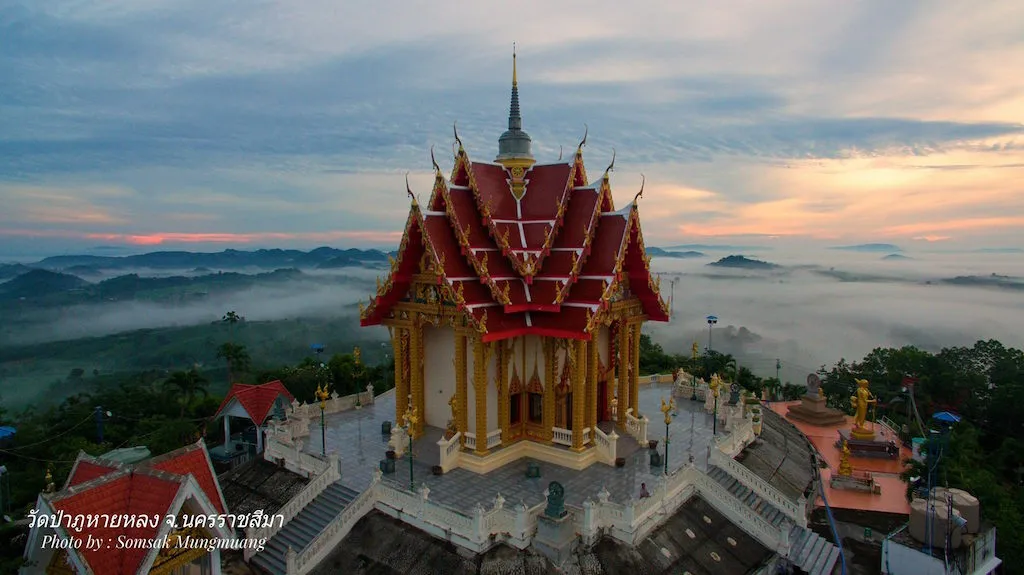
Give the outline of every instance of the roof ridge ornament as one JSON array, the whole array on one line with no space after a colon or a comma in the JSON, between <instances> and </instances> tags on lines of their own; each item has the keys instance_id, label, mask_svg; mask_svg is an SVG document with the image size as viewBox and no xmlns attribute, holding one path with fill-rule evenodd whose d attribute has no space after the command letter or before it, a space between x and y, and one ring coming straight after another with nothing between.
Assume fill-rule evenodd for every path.
<instances>
[{"instance_id":1,"label":"roof ridge ornament","mask_svg":"<svg viewBox=\"0 0 1024 575\"><path fill-rule=\"evenodd\" d=\"M643 193L645 184L645 176L641 173L642 180L641 187L639 191L636 195L633 200L633 203L634 207L637 203L637 200L641 197Z\"/></svg>"},{"instance_id":2,"label":"roof ridge ornament","mask_svg":"<svg viewBox=\"0 0 1024 575\"><path fill-rule=\"evenodd\" d=\"M440 175L441 171L439 166L435 158L434 151L434 145L431 145L430 151L430 155L432 163L433 168L436 174Z\"/></svg>"},{"instance_id":3,"label":"roof ridge ornament","mask_svg":"<svg viewBox=\"0 0 1024 575\"><path fill-rule=\"evenodd\" d=\"M604 173L604 179L608 179L609 175L609 172L613 171L616 157L616 152L613 147L613 155L610 163L607 167Z\"/></svg>"},{"instance_id":4,"label":"roof ridge ornament","mask_svg":"<svg viewBox=\"0 0 1024 575\"><path fill-rule=\"evenodd\" d=\"M458 134L457 129L457 119L453 124L453 129L455 141L458 145L460 152L464 150L463 144Z\"/></svg>"},{"instance_id":5,"label":"roof ridge ornament","mask_svg":"<svg viewBox=\"0 0 1024 575\"><path fill-rule=\"evenodd\" d=\"M413 207L418 207L418 202L414 194L411 189L409 182L409 172L407 171L405 175L406 185L407 189L407 193L411 199Z\"/></svg>"},{"instance_id":6,"label":"roof ridge ornament","mask_svg":"<svg viewBox=\"0 0 1024 575\"><path fill-rule=\"evenodd\" d=\"M561 161L562 159L563 153L563 149L562 145L560 145L559 150L559 154L558 161Z\"/></svg>"},{"instance_id":7,"label":"roof ridge ornament","mask_svg":"<svg viewBox=\"0 0 1024 575\"><path fill-rule=\"evenodd\" d=\"M589 128L585 122L585 132L583 137L578 146L577 150L577 154L581 153L582 148L586 145L588 135L589 131Z\"/></svg>"}]
</instances>

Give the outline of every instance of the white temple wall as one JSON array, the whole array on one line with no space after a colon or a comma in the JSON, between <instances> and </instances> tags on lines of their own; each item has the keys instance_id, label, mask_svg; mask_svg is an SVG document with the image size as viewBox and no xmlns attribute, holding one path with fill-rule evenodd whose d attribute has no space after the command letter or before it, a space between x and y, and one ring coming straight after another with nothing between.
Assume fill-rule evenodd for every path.
<instances>
[{"instance_id":1,"label":"white temple wall","mask_svg":"<svg viewBox=\"0 0 1024 575\"><path fill-rule=\"evenodd\" d=\"M447 404L456 391L455 367L454 362L455 352L454 329L443 325L442 327L423 327L424 347L424 385L425 425L445 428L451 415L451 407ZM474 408L470 407L470 414Z\"/></svg>"}]
</instances>

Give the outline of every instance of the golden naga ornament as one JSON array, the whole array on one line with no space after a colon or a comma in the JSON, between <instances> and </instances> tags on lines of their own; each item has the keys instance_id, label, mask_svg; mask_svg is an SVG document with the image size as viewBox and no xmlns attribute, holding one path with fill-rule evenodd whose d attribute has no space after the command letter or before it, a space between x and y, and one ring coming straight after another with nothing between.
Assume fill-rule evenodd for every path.
<instances>
[{"instance_id":1,"label":"golden naga ornament","mask_svg":"<svg viewBox=\"0 0 1024 575\"><path fill-rule=\"evenodd\" d=\"M482 314L479 320L479 324L483 332L487 333L488 329L487 328L487 310L485 309Z\"/></svg>"},{"instance_id":2,"label":"golden naga ornament","mask_svg":"<svg viewBox=\"0 0 1024 575\"><path fill-rule=\"evenodd\" d=\"M484 251L482 257L478 259L480 269L480 273L485 275L489 275L488 270L488 252Z\"/></svg>"},{"instance_id":3,"label":"golden naga ornament","mask_svg":"<svg viewBox=\"0 0 1024 575\"><path fill-rule=\"evenodd\" d=\"M571 265L574 272L575 272L577 266L579 261L579 256L577 251L574 248L571 253Z\"/></svg>"},{"instance_id":4,"label":"golden naga ornament","mask_svg":"<svg viewBox=\"0 0 1024 575\"><path fill-rule=\"evenodd\" d=\"M499 291L501 300L504 305L510 305L511 302L510 297L510 287L511 283L507 281L504 283L504 287Z\"/></svg>"},{"instance_id":5,"label":"golden naga ornament","mask_svg":"<svg viewBox=\"0 0 1024 575\"><path fill-rule=\"evenodd\" d=\"M506 226L504 232L499 238L499 240L502 247L508 248L509 244L509 236L510 228Z\"/></svg>"},{"instance_id":6,"label":"golden naga ornament","mask_svg":"<svg viewBox=\"0 0 1024 575\"><path fill-rule=\"evenodd\" d=\"M464 242L468 244L471 232L471 225L467 223L464 227L462 231L462 238Z\"/></svg>"},{"instance_id":7,"label":"golden naga ornament","mask_svg":"<svg viewBox=\"0 0 1024 575\"><path fill-rule=\"evenodd\" d=\"M365 314L366 308L362 302L359 302L358 305L359 310L359 314L362 318Z\"/></svg>"},{"instance_id":8,"label":"golden naga ornament","mask_svg":"<svg viewBox=\"0 0 1024 575\"><path fill-rule=\"evenodd\" d=\"M393 270L396 266L397 262L395 258L389 254L388 254L387 258L388 258L389 265Z\"/></svg>"}]
</instances>

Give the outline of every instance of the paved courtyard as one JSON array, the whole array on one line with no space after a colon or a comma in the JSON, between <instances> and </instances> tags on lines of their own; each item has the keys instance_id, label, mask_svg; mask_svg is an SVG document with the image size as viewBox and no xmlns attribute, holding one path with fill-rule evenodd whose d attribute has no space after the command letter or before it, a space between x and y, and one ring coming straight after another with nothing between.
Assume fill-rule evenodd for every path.
<instances>
[{"instance_id":1,"label":"paved courtyard","mask_svg":"<svg viewBox=\"0 0 1024 575\"><path fill-rule=\"evenodd\" d=\"M540 461L541 478L526 478L528 459L522 459L483 476L459 468L441 476L431 475L430 468L438 459L435 434L414 443L413 479L417 489L424 484L430 489L429 499L468 512L478 503L490 508L496 495L500 492L509 507L522 502L529 506L542 502L544 490L551 481L558 481L565 487L567 503L579 505L587 498L595 499L603 486L611 495L611 500L620 502L638 496L643 482L651 489L663 471L663 466L651 468L648 448L636 448L637 442L620 429L615 429L620 437L617 447L619 455L626 458L626 467L616 468L597 462L581 472ZM394 419L395 397L392 391L379 397L373 405L327 416L325 422L327 450L338 452L342 471L342 482L347 486L360 491L367 487L387 449L389 437L381 434L381 423ZM669 471L678 469L687 463L691 455L699 468L706 469L709 443L712 437L712 416L703 412L703 402L678 399L677 414L669 427ZM641 413L649 418L648 438L658 440L658 451L664 455L665 426L660 408L661 398L669 396L671 385L642 387L639 393ZM396 473L385 475L385 480L408 490L410 482L408 457L396 462ZM306 451L319 454L322 448L319 421L312 421Z\"/></svg>"}]
</instances>

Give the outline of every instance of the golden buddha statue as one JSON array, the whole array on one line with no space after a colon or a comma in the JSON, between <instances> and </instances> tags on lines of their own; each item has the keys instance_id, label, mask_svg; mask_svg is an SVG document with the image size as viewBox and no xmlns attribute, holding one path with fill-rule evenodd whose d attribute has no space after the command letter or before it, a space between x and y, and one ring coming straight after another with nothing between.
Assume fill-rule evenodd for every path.
<instances>
[{"instance_id":1,"label":"golden buddha statue","mask_svg":"<svg viewBox=\"0 0 1024 575\"><path fill-rule=\"evenodd\" d=\"M852 476L852 466L849 461L850 452L848 444L844 439L842 446L840 461L838 471L839 475L844 476Z\"/></svg>"},{"instance_id":2,"label":"golden buddha statue","mask_svg":"<svg viewBox=\"0 0 1024 575\"><path fill-rule=\"evenodd\" d=\"M857 379L856 381L858 388L855 395L850 397L851 405L855 410L854 425L851 435L857 439L874 439L874 434L873 425L871 429L866 427L868 406L877 403L877 398L868 390L869 382L864 379Z\"/></svg>"}]
</instances>

